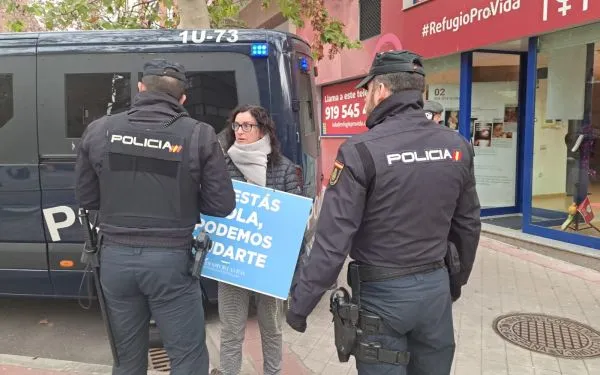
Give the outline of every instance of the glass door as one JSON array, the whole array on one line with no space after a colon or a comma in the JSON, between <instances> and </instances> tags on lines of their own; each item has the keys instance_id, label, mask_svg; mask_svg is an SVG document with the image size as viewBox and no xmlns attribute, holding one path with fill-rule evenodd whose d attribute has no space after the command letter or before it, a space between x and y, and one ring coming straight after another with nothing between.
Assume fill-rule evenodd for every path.
<instances>
[{"instance_id":1,"label":"glass door","mask_svg":"<svg viewBox=\"0 0 600 375\"><path fill-rule=\"evenodd\" d=\"M462 118L467 123L460 127L462 133L470 139L475 151L475 173L478 193L482 209L482 216L516 213L521 212L520 179L520 156L523 120L522 111L524 100L525 77L523 71L524 54L520 52L489 52L473 52L471 60L471 68L470 105L465 109L470 109L468 116L461 116L458 110L447 110L445 121L448 126L458 128L458 119ZM514 222L520 224L520 217Z\"/></svg>"},{"instance_id":2,"label":"glass door","mask_svg":"<svg viewBox=\"0 0 600 375\"><path fill-rule=\"evenodd\" d=\"M600 83L600 25L591 25L540 37L537 47L535 90L535 126L531 141L533 153L530 193L531 199L525 230L529 233L589 247L600 250Z\"/></svg>"}]
</instances>

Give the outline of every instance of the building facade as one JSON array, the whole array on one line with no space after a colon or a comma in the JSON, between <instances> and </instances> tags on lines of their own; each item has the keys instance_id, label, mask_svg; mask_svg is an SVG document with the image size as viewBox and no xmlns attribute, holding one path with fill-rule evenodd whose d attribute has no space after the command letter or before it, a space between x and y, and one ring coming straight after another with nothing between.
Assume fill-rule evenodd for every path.
<instances>
[{"instance_id":1,"label":"building facade","mask_svg":"<svg viewBox=\"0 0 600 375\"><path fill-rule=\"evenodd\" d=\"M409 49L424 56L427 74L426 98L440 102L446 108L443 117L446 124L473 142L476 154L475 165L478 191L482 206L482 217L485 222L552 239L600 249L600 218L596 217L600 212L600 2L589 0L494 0L486 1L464 0L328 0L326 4L331 14L344 22L349 36L362 40L363 48L343 52L332 60L325 58L319 63L317 80L321 93L321 149L324 174L328 176L338 148L350 135L366 131L362 109L365 93L354 89L356 82L366 75L375 53L392 49ZM311 30L297 30L307 41L312 38Z\"/></svg>"}]
</instances>

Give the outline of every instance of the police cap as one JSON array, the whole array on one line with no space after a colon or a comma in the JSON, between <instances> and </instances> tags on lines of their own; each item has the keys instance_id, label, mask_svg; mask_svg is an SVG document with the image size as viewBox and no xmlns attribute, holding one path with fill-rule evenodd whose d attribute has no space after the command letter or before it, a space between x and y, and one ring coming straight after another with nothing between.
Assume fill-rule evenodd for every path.
<instances>
[{"instance_id":1,"label":"police cap","mask_svg":"<svg viewBox=\"0 0 600 375\"><path fill-rule=\"evenodd\" d=\"M165 59L153 59L153 60L146 62L144 66L143 76L153 75L158 76L167 76L178 79L183 82L186 82L185 70L184 66L178 63L172 62Z\"/></svg>"},{"instance_id":2,"label":"police cap","mask_svg":"<svg viewBox=\"0 0 600 375\"><path fill-rule=\"evenodd\" d=\"M390 51L377 53L368 74L356 87L356 89L366 88L366 86L375 76L384 74L405 72L412 73L416 73L425 76L421 56L406 50L400 51Z\"/></svg>"},{"instance_id":3,"label":"police cap","mask_svg":"<svg viewBox=\"0 0 600 375\"><path fill-rule=\"evenodd\" d=\"M438 102L434 101L427 100L426 102L425 100L424 106L423 108L425 112L428 112L436 114L437 113L441 113L445 110L444 109L443 105Z\"/></svg>"}]
</instances>

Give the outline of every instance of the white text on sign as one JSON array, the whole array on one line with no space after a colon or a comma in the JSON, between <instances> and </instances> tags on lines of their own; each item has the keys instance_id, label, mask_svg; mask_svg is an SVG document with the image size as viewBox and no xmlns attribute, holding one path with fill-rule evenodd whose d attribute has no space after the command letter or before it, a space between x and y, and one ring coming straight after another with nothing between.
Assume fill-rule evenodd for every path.
<instances>
[{"instance_id":1,"label":"white text on sign","mask_svg":"<svg viewBox=\"0 0 600 375\"><path fill-rule=\"evenodd\" d=\"M182 43L186 44L189 42L198 44L203 43L206 41L215 41L216 43L220 43L224 41L231 43L237 42L239 38L238 30L232 29L228 30L220 29L216 29L214 30L194 30L192 31L186 30L178 34L182 39Z\"/></svg>"},{"instance_id":2,"label":"white text on sign","mask_svg":"<svg viewBox=\"0 0 600 375\"><path fill-rule=\"evenodd\" d=\"M326 120L334 119L339 119L341 111L341 119L352 118L358 118L361 114L361 109L359 103L355 103L353 104L344 104L340 106L338 105L329 105L325 107L325 114Z\"/></svg>"}]
</instances>

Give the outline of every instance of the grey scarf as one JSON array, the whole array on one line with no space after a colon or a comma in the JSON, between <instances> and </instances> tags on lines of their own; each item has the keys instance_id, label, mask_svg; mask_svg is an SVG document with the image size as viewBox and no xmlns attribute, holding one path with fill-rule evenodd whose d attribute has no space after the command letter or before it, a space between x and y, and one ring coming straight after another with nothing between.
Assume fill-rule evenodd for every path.
<instances>
[{"instance_id":1,"label":"grey scarf","mask_svg":"<svg viewBox=\"0 0 600 375\"><path fill-rule=\"evenodd\" d=\"M252 144L238 144L237 142L232 145L227 152L233 162L244 176L248 182L262 186L266 186L267 157L271 152L271 148L269 135L268 134Z\"/></svg>"}]
</instances>

